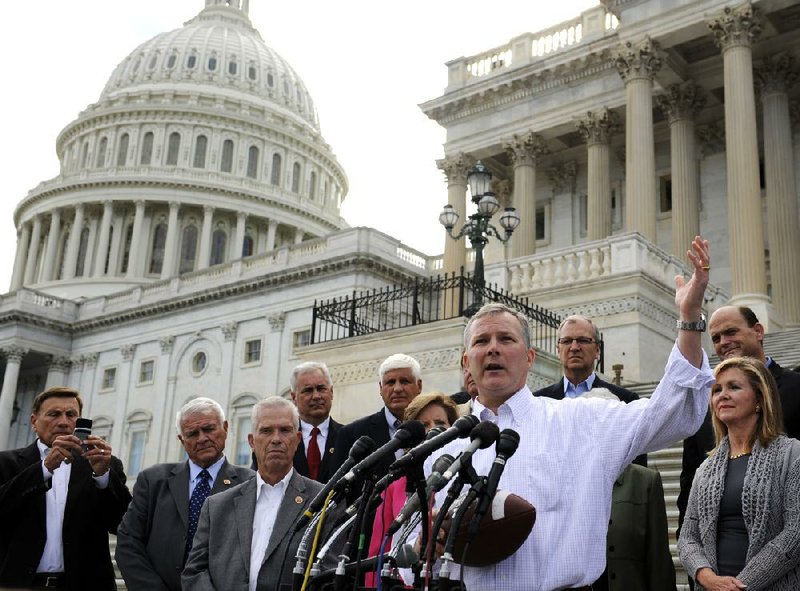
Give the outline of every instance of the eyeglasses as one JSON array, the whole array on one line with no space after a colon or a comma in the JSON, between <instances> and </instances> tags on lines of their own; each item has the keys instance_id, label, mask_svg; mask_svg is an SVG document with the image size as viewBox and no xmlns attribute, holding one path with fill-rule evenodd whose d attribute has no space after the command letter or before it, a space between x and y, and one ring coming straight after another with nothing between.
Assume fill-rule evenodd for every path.
<instances>
[{"instance_id":1,"label":"eyeglasses","mask_svg":"<svg viewBox=\"0 0 800 591\"><path fill-rule=\"evenodd\" d=\"M558 340L558 344L562 346L571 346L573 342L577 343L579 347L587 346L596 342L594 339L585 337L571 338L566 337Z\"/></svg>"}]
</instances>

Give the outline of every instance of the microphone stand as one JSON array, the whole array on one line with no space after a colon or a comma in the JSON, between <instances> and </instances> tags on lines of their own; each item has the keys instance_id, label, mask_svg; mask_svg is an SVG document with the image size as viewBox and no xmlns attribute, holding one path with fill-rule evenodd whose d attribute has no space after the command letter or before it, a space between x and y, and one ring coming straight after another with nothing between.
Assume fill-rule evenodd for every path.
<instances>
[{"instance_id":1,"label":"microphone stand","mask_svg":"<svg viewBox=\"0 0 800 591\"><path fill-rule=\"evenodd\" d=\"M480 477L474 483L459 506L454 517L453 517L448 535L439 576L439 591L449 591L451 587L452 581L450 578L450 563L455 562L453 554L458 533L462 521L470 505L482 494L487 482L487 477Z\"/></svg>"}]
</instances>

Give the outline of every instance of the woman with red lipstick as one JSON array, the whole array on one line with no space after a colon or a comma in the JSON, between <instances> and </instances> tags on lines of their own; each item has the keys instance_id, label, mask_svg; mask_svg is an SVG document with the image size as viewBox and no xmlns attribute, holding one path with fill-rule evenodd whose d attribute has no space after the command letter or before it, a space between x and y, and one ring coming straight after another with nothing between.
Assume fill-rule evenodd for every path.
<instances>
[{"instance_id":1,"label":"woman with red lipstick","mask_svg":"<svg viewBox=\"0 0 800 591\"><path fill-rule=\"evenodd\" d=\"M724 360L716 369L711 398L712 419L717 445L697 472L691 489L686 516L678 545L681 560L687 571L703 589L718 591L754 590L787 591L800 589L800 441L784 437L781 407L774 378L760 361L745 356Z\"/></svg>"}]
</instances>

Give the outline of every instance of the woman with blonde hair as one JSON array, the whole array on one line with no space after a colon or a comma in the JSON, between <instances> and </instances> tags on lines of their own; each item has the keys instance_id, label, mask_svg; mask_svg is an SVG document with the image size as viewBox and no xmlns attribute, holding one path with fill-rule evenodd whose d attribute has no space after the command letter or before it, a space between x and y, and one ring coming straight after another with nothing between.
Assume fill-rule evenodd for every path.
<instances>
[{"instance_id":1,"label":"woman with blonde hair","mask_svg":"<svg viewBox=\"0 0 800 591\"><path fill-rule=\"evenodd\" d=\"M712 418L717 444L697 472L690 493L686 515L678 546L681 561L688 572L702 588L717 591L735 591L743 588L774 591L796 591L800 586L800 441L784 437L781 407L774 378L761 362L753 358L738 357L725 360L717 366L711 397Z\"/></svg>"}]
</instances>

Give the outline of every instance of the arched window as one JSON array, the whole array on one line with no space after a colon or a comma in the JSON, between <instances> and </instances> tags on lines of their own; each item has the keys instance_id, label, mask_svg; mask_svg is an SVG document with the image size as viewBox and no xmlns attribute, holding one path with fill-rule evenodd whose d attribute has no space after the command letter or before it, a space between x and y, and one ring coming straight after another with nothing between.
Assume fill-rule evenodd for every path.
<instances>
[{"instance_id":1,"label":"arched window","mask_svg":"<svg viewBox=\"0 0 800 591\"><path fill-rule=\"evenodd\" d=\"M167 66L166 64L167 69L171 69L175 67L177 57L174 53L170 55L169 56L167 60Z\"/></svg>"},{"instance_id":2,"label":"arched window","mask_svg":"<svg viewBox=\"0 0 800 591\"><path fill-rule=\"evenodd\" d=\"M144 136L142 143L142 148L140 160L140 164L144 165L148 165L151 163L153 150L154 136L153 132L147 132Z\"/></svg>"},{"instance_id":3,"label":"arched window","mask_svg":"<svg viewBox=\"0 0 800 591\"><path fill-rule=\"evenodd\" d=\"M174 132L170 134L168 142L167 165L177 165L180 146L180 133Z\"/></svg>"},{"instance_id":4,"label":"arched window","mask_svg":"<svg viewBox=\"0 0 800 591\"><path fill-rule=\"evenodd\" d=\"M198 231L195 225L187 225L183 231L181 246L179 273L183 274L194 270L195 264L197 245Z\"/></svg>"},{"instance_id":5,"label":"arched window","mask_svg":"<svg viewBox=\"0 0 800 591\"><path fill-rule=\"evenodd\" d=\"M187 59L186 67L189 69L193 69L195 67L196 63L196 56L194 55L189 55Z\"/></svg>"},{"instance_id":6,"label":"arched window","mask_svg":"<svg viewBox=\"0 0 800 591\"><path fill-rule=\"evenodd\" d=\"M268 73L267 76L267 85L271 88L275 87L274 86L274 77L272 73Z\"/></svg>"},{"instance_id":7,"label":"arched window","mask_svg":"<svg viewBox=\"0 0 800 591\"><path fill-rule=\"evenodd\" d=\"M217 58L212 56L208 60L208 70L211 71L215 71L217 66Z\"/></svg>"},{"instance_id":8,"label":"arched window","mask_svg":"<svg viewBox=\"0 0 800 591\"><path fill-rule=\"evenodd\" d=\"M254 252L254 241L251 235L245 235L243 240L242 253L242 258L252 256Z\"/></svg>"},{"instance_id":9,"label":"arched window","mask_svg":"<svg viewBox=\"0 0 800 591\"><path fill-rule=\"evenodd\" d=\"M129 134L125 133L120 137L117 153L117 166L125 166L127 160L127 156L129 144Z\"/></svg>"},{"instance_id":10,"label":"arched window","mask_svg":"<svg viewBox=\"0 0 800 591\"><path fill-rule=\"evenodd\" d=\"M105 165L105 154L107 149L108 141L106 137L102 137L100 141L99 146L97 153L96 160L96 167L100 168Z\"/></svg>"},{"instance_id":11,"label":"arched window","mask_svg":"<svg viewBox=\"0 0 800 591\"><path fill-rule=\"evenodd\" d=\"M85 228L81 231L76 268L76 277L80 277L84 276L85 268L86 256L88 248L89 228Z\"/></svg>"},{"instance_id":12,"label":"arched window","mask_svg":"<svg viewBox=\"0 0 800 591\"><path fill-rule=\"evenodd\" d=\"M233 141L229 139L225 139L223 143L222 155L221 160L221 172L232 172L233 154Z\"/></svg>"},{"instance_id":13,"label":"arched window","mask_svg":"<svg viewBox=\"0 0 800 591\"><path fill-rule=\"evenodd\" d=\"M124 241L123 260L122 259L121 273L126 273L128 269L131 247L133 231L133 224L129 224L127 228Z\"/></svg>"},{"instance_id":14,"label":"arched window","mask_svg":"<svg viewBox=\"0 0 800 591\"><path fill-rule=\"evenodd\" d=\"M162 270L163 264L167 230L167 225L162 222L155 227L153 234L152 247L152 251L149 268L149 273L156 274L160 274Z\"/></svg>"},{"instance_id":15,"label":"arched window","mask_svg":"<svg viewBox=\"0 0 800 591\"><path fill-rule=\"evenodd\" d=\"M272 161L271 180L271 185L280 185L281 171L282 160L281 155L277 153L273 155Z\"/></svg>"},{"instance_id":16,"label":"arched window","mask_svg":"<svg viewBox=\"0 0 800 591\"><path fill-rule=\"evenodd\" d=\"M299 163L295 162L293 166L293 171L291 189L294 192L298 194L300 186L300 178L301 168Z\"/></svg>"},{"instance_id":17,"label":"arched window","mask_svg":"<svg viewBox=\"0 0 800 591\"><path fill-rule=\"evenodd\" d=\"M199 135L196 139L193 166L196 168L204 168L206 159L207 143L208 141L206 135Z\"/></svg>"},{"instance_id":18,"label":"arched window","mask_svg":"<svg viewBox=\"0 0 800 591\"><path fill-rule=\"evenodd\" d=\"M81 148L80 165L81 168L85 168L87 163L88 153L88 141L84 141Z\"/></svg>"},{"instance_id":19,"label":"arched window","mask_svg":"<svg viewBox=\"0 0 800 591\"><path fill-rule=\"evenodd\" d=\"M238 70L238 63L232 60L228 63L228 73L231 75L236 75Z\"/></svg>"},{"instance_id":20,"label":"arched window","mask_svg":"<svg viewBox=\"0 0 800 591\"><path fill-rule=\"evenodd\" d=\"M255 179L257 177L259 154L259 149L255 146L251 146L248 151L248 158L246 175L251 178Z\"/></svg>"},{"instance_id":21,"label":"arched window","mask_svg":"<svg viewBox=\"0 0 800 591\"><path fill-rule=\"evenodd\" d=\"M309 196L313 201L316 197L316 189L317 177L316 172L312 171L310 175L309 192Z\"/></svg>"},{"instance_id":22,"label":"arched window","mask_svg":"<svg viewBox=\"0 0 800 591\"><path fill-rule=\"evenodd\" d=\"M256 80L257 74L257 70L255 66L250 65L248 68L248 76L249 80L254 81Z\"/></svg>"},{"instance_id":23,"label":"arched window","mask_svg":"<svg viewBox=\"0 0 800 591\"><path fill-rule=\"evenodd\" d=\"M223 263L225 259L225 253L227 240L227 236L224 230L220 229L213 232L212 239L210 262L208 263L211 265L215 265Z\"/></svg>"}]
</instances>

